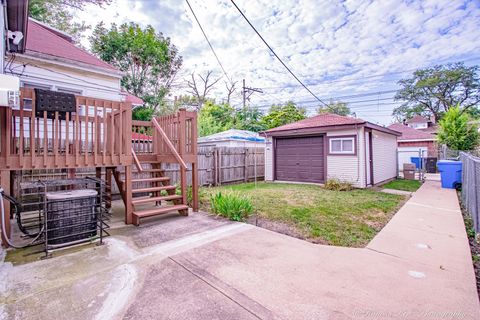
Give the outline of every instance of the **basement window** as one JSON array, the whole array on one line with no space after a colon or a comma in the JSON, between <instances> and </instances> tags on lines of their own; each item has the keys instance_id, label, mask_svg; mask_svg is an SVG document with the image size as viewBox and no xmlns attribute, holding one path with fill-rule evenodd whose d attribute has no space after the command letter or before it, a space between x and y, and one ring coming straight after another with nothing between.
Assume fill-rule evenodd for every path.
<instances>
[{"instance_id":1,"label":"basement window","mask_svg":"<svg viewBox=\"0 0 480 320\"><path fill-rule=\"evenodd\" d=\"M333 137L329 139L329 154L334 154L351 155L355 154L355 138L353 137L338 137L333 138Z\"/></svg>"}]
</instances>

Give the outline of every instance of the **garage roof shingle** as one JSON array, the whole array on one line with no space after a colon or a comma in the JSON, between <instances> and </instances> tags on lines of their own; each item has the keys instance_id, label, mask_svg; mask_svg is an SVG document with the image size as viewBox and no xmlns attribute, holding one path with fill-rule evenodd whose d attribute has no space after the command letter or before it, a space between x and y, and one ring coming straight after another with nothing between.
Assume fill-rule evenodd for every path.
<instances>
[{"instance_id":1,"label":"garage roof shingle","mask_svg":"<svg viewBox=\"0 0 480 320\"><path fill-rule=\"evenodd\" d=\"M400 123L396 123L389 126L388 127L389 129L397 131L402 133L402 134L398 139L399 141L406 140L436 140L436 138L433 134L412 128L407 126Z\"/></svg>"},{"instance_id":2,"label":"garage roof shingle","mask_svg":"<svg viewBox=\"0 0 480 320\"><path fill-rule=\"evenodd\" d=\"M308 118L292 123L281 126L267 130L267 133L280 131L300 129L311 128L316 128L334 126L362 124L366 123L366 121L361 119L338 115L334 114L326 113L327 114L322 114Z\"/></svg>"}]
</instances>

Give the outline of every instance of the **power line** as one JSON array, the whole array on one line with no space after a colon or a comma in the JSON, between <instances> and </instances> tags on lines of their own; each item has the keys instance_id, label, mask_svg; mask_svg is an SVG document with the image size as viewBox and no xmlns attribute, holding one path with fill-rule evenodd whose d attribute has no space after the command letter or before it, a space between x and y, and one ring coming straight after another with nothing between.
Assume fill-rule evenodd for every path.
<instances>
[{"instance_id":1,"label":"power line","mask_svg":"<svg viewBox=\"0 0 480 320\"><path fill-rule=\"evenodd\" d=\"M231 0L232 3L243 17L246 21L260 38L273 54L279 61L296 80L314 97L320 102L324 105L326 106L328 105L319 98L301 81L291 70L282 60L276 53L273 49L266 41L252 24L236 4L233 0Z\"/></svg>"},{"instance_id":2,"label":"power line","mask_svg":"<svg viewBox=\"0 0 480 320\"><path fill-rule=\"evenodd\" d=\"M424 65L423 67L419 67L412 69L400 70L402 71L387 72L382 74L378 74L360 77L347 79L340 79L328 81L324 81L314 84L310 84L310 86L326 85L328 84L342 82L346 82L354 80L360 80L386 76L389 75L401 74L418 70L420 68L429 68L435 66L430 64L431 65ZM298 87L298 85L288 84L289 85L279 86L264 87L263 89L273 89L289 87ZM473 61L480 60L480 56L474 57L467 59L459 61L461 62L468 62ZM438 61L435 65L439 64ZM434 61L430 61L431 64ZM447 61L443 64L448 63Z\"/></svg>"},{"instance_id":3,"label":"power line","mask_svg":"<svg viewBox=\"0 0 480 320\"><path fill-rule=\"evenodd\" d=\"M193 9L188 0L186 0L186 2L192 13L197 23L211 50L214 55L224 74L230 83L231 84L233 84L231 80L227 74L222 64L215 51L206 34L197 17Z\"/></svg>"}]
</instances>

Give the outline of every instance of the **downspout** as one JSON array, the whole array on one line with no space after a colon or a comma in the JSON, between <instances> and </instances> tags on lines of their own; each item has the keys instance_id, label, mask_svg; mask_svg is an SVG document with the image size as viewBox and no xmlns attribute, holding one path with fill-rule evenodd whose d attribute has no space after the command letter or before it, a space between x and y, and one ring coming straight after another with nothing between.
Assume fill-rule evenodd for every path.
<instances>
[{"instance_id":1,"label":"downspout","mask_svg":"<svg viewBox=\"0 0 480 320\"><path fill-rule=\"evenodd\" d=\"M0 22L1 26L0 31L1 44L0 63L0 73L2 74L4 73L5 63L6 43L7 43L6 34L6 4L5 0L1 0L1 9L2 11L0 15Z\"/></svg>"}]
</instances>

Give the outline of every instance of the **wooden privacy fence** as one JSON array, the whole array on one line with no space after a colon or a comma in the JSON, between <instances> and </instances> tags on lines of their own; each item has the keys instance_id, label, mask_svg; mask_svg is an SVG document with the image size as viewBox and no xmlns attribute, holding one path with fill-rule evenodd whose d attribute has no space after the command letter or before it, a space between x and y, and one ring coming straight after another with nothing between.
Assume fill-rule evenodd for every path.
<instances>
[{"instance_id":1,"label":"wooden privacy fence","mask_svg":"<svg viewBox=\"0 0 480 320\"><path fill-rule=\"evenodd\" d=\"M198 161L199 185L206 186L215 186L223 184L230 184L250 181L254 181L256 175L258 181L264 179L264 148L259 147L255 148L235 147L218 147L211 146L207 147L198 147ZM67 178L68 175L67 170L55 169L39 170L17 171L13 178L14 190L16 190L21 182L36 180L43 180ZM179 165L174 163L163 163L162 167L173 183L178 185L180 181L180 172ZM79 168L76 175L95 175L95 168ZM148 173L138 172L134 172L133 176L135 179L148 177ZM188 165L187 178L188 185L191 185L191 165ZM116 194L120 191L114 182L112 193ZM143 146L137 145L134 149L141 150ZM145 146L145 151L150 147ZM147 164L143 164L147 168Z\"/></svg>"},{"instance_id":2,"label":"wooden privacy fence","mask_svg":"<svg viewBox=\"0 0 480 320\"><path fill-rule=\"evenodd\" d=\"M202 146L197 150L198 158L198 163L199 185L206 186L213 186L251 181L264 179L264 167L265 149L261 147L254 148L238 147L228 147ZM162 167L168 176L172 179L171 181L177 182L179 178L179 170L177 164L162 164ZM187 175L189 186L191 182L191 174Z\"/></svg>"}]
</instances>

